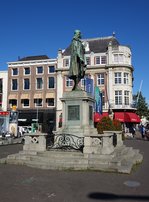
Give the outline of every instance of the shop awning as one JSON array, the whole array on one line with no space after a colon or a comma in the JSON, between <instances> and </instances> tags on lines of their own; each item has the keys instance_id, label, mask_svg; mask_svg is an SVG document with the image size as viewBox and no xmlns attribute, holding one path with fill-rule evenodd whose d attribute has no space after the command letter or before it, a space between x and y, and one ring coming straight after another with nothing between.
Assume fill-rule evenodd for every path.
<instances>
[{"instance_id":1,"label":"shop awning","mask_svg":"<svg viewBox=\"0 0 149 202\"><path fill-rule=\"evenodd\" d=\"M121 122L125 122L124 113L125 112L115 112L114 115L114 119L119 120Z\"/></svg>"},{"instance_id":2,"label":"shop awning","mask_svg":"<svg viewBox=\"0 0 149 202\"><path fill-rule=\"evenodd\" d=\"M16 94L10 94L8 97L8 99L11 99L9 100L14 99L18 99L18 95Z\"/></svg>"},{"instance_id":3,"label":"shop awning","mask_svg":"<svg viewBox=\"0 0 149 202\"><path fill-rule=\"evenodd\" d=\"M43 97L42 93L38 93L34 94L34 99L42 99Z\"/></svg>"},{"instance_id":4,"label":"shop awning","mask_svg":"<svg viewBox=\"0 0 149 202\"><path fill-rule=\"evenodd\" d=\"M140 123L141 122L140 118L136 113L132 112L115 112L114 115L114 119L116 119L120 121L121 122L125 122Z\"/></svg>"},{"instance_id":5,"label":"shop awning","mask_svg":"<svg viewBox=\"0 0 149 202\"><path fill-rule=\"evenodd\" d=\"M46 99L51 98L55 98L55 93L53 92L49 92L47 93L46 94Z\"/></svg>"},{"instance_id":6,"label":"shop awning","mask_svg":"<svg viewBox=\"0 0 149 202\"><path fill-rule=\"evenodd\" d=\"M29 99L30 98L29 94L21 94L21 99Z\"/></svg>"},{"instance_id":7,"label":"shop awning","mask_svg":"<svg viewBox=\"0 0 149 202\"><path fill-rule=\"evenodd\" d=\"M94 114L94 122L99 122L101 119L102 118L106 116L108 116L108 112L104 112L101 114L100 114L96 112Z\"/></svg>"},{"instance_id":8,"label":"shop awning","mask_svg":"<svg viewBox=\"0 0 149 202\"><path fill-rule=\"evenodd\" d=\"M141 122L140 118L136 113L130 112L125 112L125 122L129 122L140 123Z\"/></svg>"}]
</instances>

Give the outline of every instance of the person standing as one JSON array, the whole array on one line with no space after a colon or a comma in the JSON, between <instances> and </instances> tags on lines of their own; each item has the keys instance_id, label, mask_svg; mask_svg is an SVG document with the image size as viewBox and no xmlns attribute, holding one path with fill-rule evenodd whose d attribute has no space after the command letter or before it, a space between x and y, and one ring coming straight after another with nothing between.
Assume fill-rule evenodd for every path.
<instances>
[{"instance_id":1,"label":"person standing","mask_svg":"<svg viewBox=\"0 0 149 202\"><path fill-rule=\"evenodd\" d=\"M140 127L140 132L143 139L145 138L145 128L142 123Z\"/></svg>"}]
</instances>

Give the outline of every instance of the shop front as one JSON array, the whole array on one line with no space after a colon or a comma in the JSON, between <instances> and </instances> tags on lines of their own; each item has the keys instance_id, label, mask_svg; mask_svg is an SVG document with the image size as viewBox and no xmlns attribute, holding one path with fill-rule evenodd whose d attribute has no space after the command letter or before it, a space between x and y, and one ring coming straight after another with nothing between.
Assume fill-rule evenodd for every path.
<instances>
[{"instance_id":1,"label":"shop front","mask_svg":"<svg viewBox=\"0 0 149 202\"><path fill-rule=\"evenodd\" d=\"M136 125L139 124L140 124L141 120L139 116L134 112L129 112L126 111L122 112L114 112L114 119L116 119L120 121L122 123L124 131L127 133L128 132L133 133L134 129L135 127L136 129Z\"/></svg>"},{"instance_id":2,"label":"shop front","mask_svg":"<svg viewBox=\"0 0 149 202\"><path fill-rule=\"evenodd\" d=\"M132 128L136 127L136 124L140 124L141 121L139 116L134 112L126 111L117 111L119 112L114 112L113 115L113 119L119 120L122 124L123 128L125 132L131 132L132 130ZM96 128L96 125L99 121L100 123L101 118L106 117L104 116L109 116L108 112L104 112L101 114L100 114L97 112L95 112L94 115L94 124Z\"/></svg>"},{"instance_id":3,"label":"shop front","mask_svg":"<svg viewBox=\"0 0 149 202\"><path fill-rule=\"evenodd\" d=\"M31 126L34 131L38 126L38 128L39 130L44 133L51 133L51 131L55 129L56 114L55 109L53 109L51 110L20 110L18 116L18 126Z\"/></svg>"}]
</instances>

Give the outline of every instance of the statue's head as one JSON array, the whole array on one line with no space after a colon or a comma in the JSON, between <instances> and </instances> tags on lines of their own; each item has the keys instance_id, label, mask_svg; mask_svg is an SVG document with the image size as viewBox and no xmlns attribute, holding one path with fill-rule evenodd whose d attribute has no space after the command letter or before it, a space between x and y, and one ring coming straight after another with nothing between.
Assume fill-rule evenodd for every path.
<instances>
[{"instance_id":1,"label":"statue's head","mask_svg":"<svg viewBox=\"0 0 149 202\"><path fill-rule=\"evenodd\" d=\"M75 37L80 38L81 38L81 31L79 30L75 30L74 33Z\"/></svg>"}]
</instances>

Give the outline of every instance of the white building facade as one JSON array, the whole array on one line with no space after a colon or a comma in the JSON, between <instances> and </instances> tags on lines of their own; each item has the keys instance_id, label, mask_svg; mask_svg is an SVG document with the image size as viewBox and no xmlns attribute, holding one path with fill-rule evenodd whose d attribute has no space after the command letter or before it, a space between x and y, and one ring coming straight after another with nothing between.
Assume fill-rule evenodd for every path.
<instances>
[{"instance_id":1,"label":"white building facade","mask_svg":"<svg viewBox=\"0 0 149 202\"><path fill-rule=\"evenodd\" d=\"M8 85L8 72L6 71L0 71L0 111L6 111L7 109L7 99Z\"/></svg>"},{"instance_id":2,"label":"white building facade","mask_svg":"<svg viewBox=\"0 0 149 202\"><path fill-rule=\"evenodd\" d=\"M88 39L84 39L81 41L85 44L86 50L86 54L85 55L87 63L86 77L93 79L94 87L98 87L102 95L102 104L103 112L101 116L108 115L110 110L115 118L118 119L123 123L129 124L138 123L140 120L138 116L135 113L136 110L133 105L132 93L133 85L133 73L134 69L132 65L131 56L131 51L129 47L120 45L117 39L113 35L108 37L96 38ZM56 107L57 119L57 123L59 122L59 118L62 112L62 104L60 100L62 97L64 91L68 91L72 90L73 81L68 78L71 51L70 53L70 46L63 51L61 50L58 51L57 66L56 73L57 71L57 102ZM84 88L82 79L80 83L81 87Z\"/></svg>"}]
</instances>

